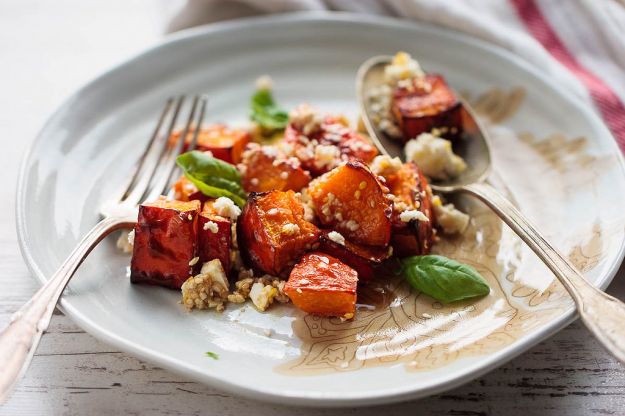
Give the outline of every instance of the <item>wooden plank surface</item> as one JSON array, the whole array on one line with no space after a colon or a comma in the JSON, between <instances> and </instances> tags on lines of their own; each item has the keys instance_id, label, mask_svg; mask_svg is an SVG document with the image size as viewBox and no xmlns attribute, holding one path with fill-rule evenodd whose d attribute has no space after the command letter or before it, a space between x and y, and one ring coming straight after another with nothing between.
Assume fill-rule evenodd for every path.
<instances>
[{"instance_id":1,"label":"wooden plank surface","mask_svg":"<svg viewBox=\"0 0 625 416\"><path fill-rule=\"evenodd\" d=\"M625 370L601 348L582 325L576 322L554 337L534 347L528 352L477 380L444 394L417 401L378 408L333 410L299 409L256 402L236 397L188 380L132 357L94 339L61 314L56 314L26 376L9 402L0 408L0 415L81 414L145 414L168 415L188 414L255 415L328 415L332 414L385 415L433 414L450 415L502 414L507 416L540 414L605 415L625 414ZM156 41L163 23L153 2L138 0L127 1L17 0L0 2L0 55L3 61L0 70L3 98L0 102L0 139L3 150L0 154L3 184L0 190L1 211L0 222L0 327L5 326L11 314L32 295L38 286L27 270L20 255L14 225L14 193L19 161L26 147L48 115L72 90L107 67ZM608 292L625 299L625 269L621 270Z\"/></svg>"}]
</instances>

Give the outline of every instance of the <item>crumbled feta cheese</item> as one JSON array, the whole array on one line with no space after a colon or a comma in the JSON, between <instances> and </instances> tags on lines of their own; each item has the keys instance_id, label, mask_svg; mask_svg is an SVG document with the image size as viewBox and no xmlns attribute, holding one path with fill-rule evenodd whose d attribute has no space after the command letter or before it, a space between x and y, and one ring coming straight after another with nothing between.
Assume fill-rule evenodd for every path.
<instances>
[{"instance_id":1,"label":"crumbled feta cheese","mask_svg":"<svg viewBox=\"0 0 625 416\"><path fill-rule=\"evenodd\" d=\"M213 233L217 233L218 231L218 224L212 221L209 221L205 223L203 227L203 230L209 230Z\"/></svg>"},{"instance_id":2,"label":"crumbled feta cheese","mask_svg":"<svg viewBox=\"0 0 625 416\"><path fill-rule=\"evenodd\" d=\"M189 310L194 308L201 309L205 309L214 308L218 311L223 311L225 302L227 301L229 288L228 281L222 266L220 260L216 259L203 264L201 271L198 275L189 277L183 284L181 289L182 295L182 304Z\"/></svg>"},{"instance_id":3,"label":"crumbled feta cheese","mask_svg":"<svg viewBox=\"0 0 625 416\"><path fill-rule=\"evenodd\" d=\"M280 178L283 180L287 180L289 176L288 172L284 171L280 173Z\"/></svg>"},{"instance_id":4,"label":"crumbled feta cheese","mask_svg":"<svg viewBox=\"0 0 625 416\"><path fill-rule=\"evenodd\" d=\"M256 79L255 85L257 90L272 90L273 86L273 82L272 78L268 75L262 75Z\"/></svg>"},{"instance_id":5,"label":"crumbled feta cheese","mask_svg":"<svg viewBox=\"0 0 625 416\"><path fill-rule=\"evenodd\" d=\"M253 186L258 186L259 184L259 179L257 178L251 178L250 180L250 184Z\"/></svg>"},{"instance_id":6,"label":"crumbled feta cheese","mask_svg":"<svg viewBox=\"0 0 625 416\"><path fill-rule=\"evenodd\" d=\"M287 235L292 235L298 233L300 230L299 226L296 224L291 223L287 223L283 225L281 229L281 233Z\"/></svg>"},{"instance_id":7,"label":"crumbled feta cheese","mask_svg":"<svg viewBox=\"0 0 625 416\"><path fill-rule=\"evenodd\" d=\"M470 217L466 214L460 211L451 203L443 205L442 202L438 196L433 196L433 206L437 224L440 226L445 234L461 234L466 230L469 224Z\"/></svg>"},{"instance_id":8,"label":"crumbled feta cheese","mask_svg":"<svg viewBox=\"0 0 625 416\"><path fill-rule=\"evenodd\" d=\"M122 231L116 243L117 248L121 250L124 253L129 254L133 252L134 244L134 238L135 234L134 229L129 232Z\"/></svg>"},{"instance_id":9,"label":"crumbled feta cheese","mask_svg":"<svg viewBox=\"0 0 625 416\"><path fill-rule=\"evenodd\" d=\"M415 209L413 210L406 210L400 213L400 220L403 222L409 222L415 220L427 222L429 222L429 220L427 216L420 211Z\"/></svg>"},{"instance_id":10,"label":"crumbled feta cheese","mask_svg":"<svg viewBox=\"0 0 625 416\"><path fill-rule=\"evenodd\" d=\"M354 220L348 220L345 224L346 228L350 230L351 231L355 231L359 228L359 224Z\"/></svg>"},{"instance_id":11,"label":"crumbled feta cheese","mask_svg":"<svg viewBox=\"0 0 625 416\"><path fill-rule=\"evenodd\" d=\"M393 58L390 64L385 67L384 73L386 82L390 85L395 86L399 81L417 78L423 78L425 75L418 62L411 57L407 52L398 52Z\"/></svg>"},{"instance_id":12,"label":"crumbled feta cheese","mask_svg":"<svg viewBox=\"0 0 625 416\"><path fill-rule=\"evenodd\" d=\"M337 146L331 145L317 145L314 152L315 154L315 164L320 168L328 167L329 168L333 167L340 159L340 152Z\"/></svg>"},{"instance_id":13,"label":"crumbled feta cheese","mask_svg":"<svg viewBox=\"0 0 625 416\"><path fill-rule=\"evenodd\" d=\"M270 285L265 285L260 282L255 282L251 287L249 294L250 299L256 308L260 311L265 311L270 304L272 303L274 298L278 293L278 289Z\"/></svg>"},{"instance_id":14,"label":"crumbled feta cheese","mask_svg":"<svg viewBox=\"0 0 625 416\"><path fill-rule=\"evenodd\" d=\"M336 243L341 245L345 245L345 238L339 233L335 231L330 231L332 232L328 233L328 238Z\"/></svg>"},{"instance_id":15,"label":"crumbled feta cheese","mask_svg":"<svg viewBox=\"0 0 625 416\"><path fill-rule=\"evenodd\" d=\"M451 142L428 133L422 133L415 139L408 141L405 147L405 152L407 160L414 161L421 169L425 175L431 178L445 180L456 177L466 169L466 164L462 158L453 153Z\"/></svg>"},{"instance_id":16,"label":"crumbled feta cheese","mask_svg":"<svg viewBox=\"0 0 625 416\"><path fill-rule=\"evenodd\" d=\"M214 203L213 207L216 211L218 215L228 218L232 220L236 220L241 213L240 208L230 199L226 197L219 197Z\"/></svg>"},{"instance_id":17,"label":"crumbled feta cheese","mask_svg":"<svg viewBox=\"0 0 625 416\"><path fill-rule=\"evenodd\" d=\"M403 165L401 161L398 157L392 158L387 155L377 155L373 160L370 165L370 169L375 175L388 176L393 174L397 172Z\"/></svg>"},{"instance_id":18,"label":"crumbled feta cheese","mask_svg":"<svg viewBox=\"0 0 625 416\"><path fill-rule=\"evenodd\" d=\"M323 122L323 117L316 109L305 103L295 108L289 115L289 122L298 130L307 136L319 130Z\"/></svg>"}]
</instances>

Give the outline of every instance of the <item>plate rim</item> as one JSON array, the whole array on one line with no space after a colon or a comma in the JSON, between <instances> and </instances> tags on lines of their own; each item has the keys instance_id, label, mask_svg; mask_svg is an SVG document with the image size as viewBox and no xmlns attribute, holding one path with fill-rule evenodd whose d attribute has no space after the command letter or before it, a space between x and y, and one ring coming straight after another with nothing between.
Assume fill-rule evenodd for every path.
<instances>
[{"instance_id":1,"label":"plate rim","mask_svg":"<svg viewBox=\"0 0 625 416\"><path fill-rule=\"evenodd\" d=\"M57 306L79 326L98 339L143 360L155 363L169 370L207 385L245 397L269 402L316 407L341 407L391 403L424 397L454 388L476 378L509 361L563 328L576 319L575 307L572 307L531 336L498 351L478 365L468 365L461 373L455 372L436 383L417 389L411 385L362 393L334 394L296 390L271 391L260 386L254 388L203 372L170 355L165 355L127 340L102 328L95 322L87 318L62 296ZM174 44L192 38L207 36L213 33L232 31L242 27L260 27L283 23L312 22L327 22L418 30L431 33L497 55L510 62L544 83L549 83L550 77L522 58L501 47L471 35L451 29L408 19L343 12L306 11L274 15L256 16L194 27L164 36L161 40L99 73L74 91L51 113L25 151L19 166L15 200L16 228L20 251L30 271L41 284L48 280L35 261L26 238L25 197L28 163L52 122L76 100L87 91L102 83L128 66ZM599 137L607 136L606 141L616 155L623 179L625 181L625 160L610 131L592 108L581 99L558 84L552 84L553 90L572 105L600 132ZM596 282L596 286L604 290L616 275L625 255L625 239L623 239L614 260Z\"/></svg>"}]
</instances>

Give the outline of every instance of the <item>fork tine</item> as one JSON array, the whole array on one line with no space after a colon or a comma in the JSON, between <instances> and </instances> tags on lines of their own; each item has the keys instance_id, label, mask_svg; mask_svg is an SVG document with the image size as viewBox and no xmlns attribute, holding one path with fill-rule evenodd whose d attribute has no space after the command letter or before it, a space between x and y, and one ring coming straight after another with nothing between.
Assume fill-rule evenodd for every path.
<instances>
[{"instance_id":1,"label":"fork tine","mask_svg":"<svg viewBox=\"0 0 625 416\"><path fill-rule=\"evenodd\" d=\"M201 127L202 122L204 118L207 104L207 96L201 96L200 110L195 126L196 126L192 140L189 146L188 151L196 150L197 143L199 134Z\"/></svg>"},{"instance_id":2,"label":"fork tine","mask_svg":"<svg viewBox=\"0 0 625 416\"><path fill-rule=\"evenodd\" d=\"M144 151L140 158L136 163L133 174L128 182L120 200L123 201L128 197L132 189L136 186L136 182L140 175L141 170L143 169L148 155L153 148L155 142L166 116L170 110L173 102L173 98L168 98L164 107L158 119L157 123L148 143L144 150Z\"/></svg>"},{"instance_id":3,"label":"fork tine","mask_svg":"<svg viewBox=\"0 0 625 416\"><path fill-rule=\"evenodd\" d=\"M145 199L149 201L154 200L161 195L166 193L169 184L176 167L176 158L181 151L184 145L194 119L200 97L196 95L193 100L185 126L175 146L169 146L166 150L164 157L159 164L158 169L159 173L154 175L155 181L150 184L150 188Z\"/></svg>"},{"instance_id":4,"label":"fork tine","mask_svg":"<svg viewBox=\"0 0 625 416\"><path fill-rule=\"evenodd\" d=\"M161 149L157 158L149 166L144 168L140 174L137 174L137 179L135 184L132 189L127 195L123 202L130 205L136 205L141 202L155 174L167 153L168 149L172 146L169 146L169 139L175 127L180 110L185 99L185 96L179 96L172 102L175 102L173 113L169 122L166 134L158 141ZM157 131L156 136L161 136L157 133L160 131L160 127ZM156 148L159 146L153 146Z\"/></svg>"}]
</instances>

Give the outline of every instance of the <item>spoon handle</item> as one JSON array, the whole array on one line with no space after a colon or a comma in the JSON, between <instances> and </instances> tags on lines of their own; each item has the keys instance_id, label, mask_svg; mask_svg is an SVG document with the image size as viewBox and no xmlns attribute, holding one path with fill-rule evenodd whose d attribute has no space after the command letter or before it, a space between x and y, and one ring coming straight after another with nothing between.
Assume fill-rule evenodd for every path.
<instances>
[{"instance_id":1,"label":"spoon handle","mask_svg":"<svg viewBox=\"0 0 625 416\"><path fill-rule=\"evenodd\" d=\"M564 286L574 300L579 314L585 324L601 343L621 362L625 364L625 304L591 285L571 263L559 251L554 248L514 205L491 186L483 183L475 183L461 187L463 191L477 197L494 211L536 254L549 268Z\"/></svg>"}]
</instances>

